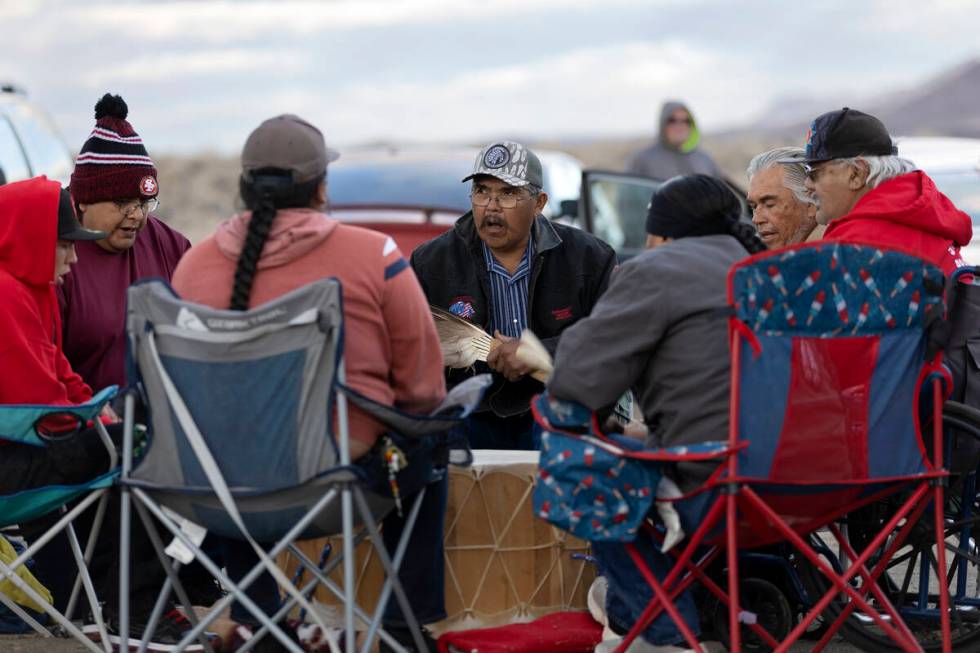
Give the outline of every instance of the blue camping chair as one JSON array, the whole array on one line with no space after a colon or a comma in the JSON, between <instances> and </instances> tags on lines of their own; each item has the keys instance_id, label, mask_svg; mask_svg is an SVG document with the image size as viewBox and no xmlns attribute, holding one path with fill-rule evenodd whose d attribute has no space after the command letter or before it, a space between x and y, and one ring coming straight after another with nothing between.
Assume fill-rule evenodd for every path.
<instances>
[{"instance_id":1,"label":"blue camping chair","mask_svg":"<svg viewBox=\"0 0 980 653\"><path fill-rule=\"evenodd\" d=\"M396 506L392 499L366 491L367 476L349 457L348 400L397 433L410 438L442 437L477 405L490 379L484 374L456 387L432 415L413 415L373 401L344 385L342 288L336 279L323 279L246 312L220 310L181 301L164 281L141 282L128 289L128 326L132 379L139 384L148 413L149 441L142 459L131 460L134 396L126 396L122 485L123 537L127 537L131 498L163 560L162 543L147 514L155 516L189 553L230 591L186 636L180 646L189 644L233 600L239 601L261 626L258 636L271 632L290 652L303 653L276 623L296 604L326 629L307 597L319 582L343 600L347 652L354 652L355 616L368 626L365 652L377 634L396 650L403 648L379 626L384 607L393 593L419 647L423 646L420 630L396 575L424 493L408 509L405 531L396 552L390 557L379 536L378 521ZM260 563L238 583L231 581L188 533L203 530L250 543ZM353 546L366 535L388 577L373 615L355 603ZM277 615L266 615L243 592L262 572L269 572L290 596ZM324 570L294 545L295 540L343 534L343 552ZM294 588L273 560L287 549L315 577L303 588ZM167 565L169 579L144 636L149 636L171 586L187 602L173 569ZM326 575L339 564L343 564L344 588L339 588ZM122 596L126 595L128 563L121 562ZM268 551L259 542L277 542Z\"/></svg>"},{"instance_id":2,"label":"blue camping chair","mask_svg":"<svg viewBox=\"0 0 980 653\"><path fill-rule=\"evenodd\" d=\"M29 596L65 632L91 651L110 651L111 647L99 604L87 567L91 559L104 517L109 489L119 474L118 455L98 415L116 394L117 388L113 386L103 390L86 403L71 406L17 405L0 405L0 439L29 446L44 447L48 444L37 428L45 417L69 416L80 424L93 421L109 453L110 465L106 472L82 484L47 486L31 489L0 497L0 529L44 517L60 510L61 516L43 535L37 538L8 565L0 562L0 574ZM58 611L17 575L16 571L63 531L66 535L78 572L71 597L64 613ZM84 592L90 612L95 622L93 630L98 636L103 648L99 647L73 623L72 618L81 588ZM96 512L84 554L72 523L77 517L97 502ZM53 633L1 592L0 601L39 634L50 638Z\"/></svg>"},{"instance_id":3,"label":"blue camping chair","mask_svg":"<svg viewBox=\"0 0 980 653\"><path fill-rule=\"evenodd\" d=\"M594 539L622 542L655 596L622 644L624 649L657 616L666 611L695 651L699 646L672 604L672 600L697 580L727 608L731 650L742 650L742 628L749 628L758 643L785 651L822 613L831 623L814 650L821 649L856 610L884 638L906 652L923 650L908 623L929 613L942 635L942 649L948 652L951 636L943 512L947 472L943 452L942 408L948 376L942 369L937 327L944 321L943 276L938 268L908 254L870 246L817 243L757 255L735 265L729 273L730 333L732 363L730 432L718 468L692 500L708 495L702 517L666 579L656 579L632 543L650 508L650 486L672 462L703 458L707 453L689 449L634 451L599 434L594 421L576 416L574 409L543 396L534 403L537 417L548 434L543 459L558 441L550 456L536 502L542 516L562 526L572 514L579 529L594 515ZM739 592L739 549L751 548L789 541L822 579L808 614L780 642L757 623L745 623ZM932 539L938 573L926 566L920 579L928 588L931 574L938 577L928 611L901 611L904 592L893 592L881 579L914 529L921 526ZM837 524L852 511L894 496L897 502L859 552ZM597 490L578 491L586 466L585 436L604 441L610 472L592 476L604 486L602 502L572 500L592 497ZM810 536L825 527L849 560L846 566L832 564ZM723 589L704 572L716 559L727 564L727 588ZM928 447L920 424L926 415L932 427ZM576 447L566 446L567 438L579 439ZM549 486L562 490L549 496Z\"/></svg>"}]
</instances>

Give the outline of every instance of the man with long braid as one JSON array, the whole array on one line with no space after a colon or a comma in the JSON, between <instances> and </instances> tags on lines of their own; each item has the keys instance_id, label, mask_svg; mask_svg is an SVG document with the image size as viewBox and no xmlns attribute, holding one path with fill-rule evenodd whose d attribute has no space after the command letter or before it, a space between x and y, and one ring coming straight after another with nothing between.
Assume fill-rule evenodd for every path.
<instances>
[{"instance_id":1,"label":"man with long braid","mask_svg":"<svg viewBox=\"0 0 980 653\"><path fill-rule=\"evenodd\" d=\"M391 238L377 232L340 223L323 212L327 195L327 164L339 156L326 146L319 129L295 115L281 115L263 122L247 139L242 154L241 196L248 210L222 223L215 234L190 250L177 267L172 285L183 298L216 307L245 311L326 276L341 280L345 323L344 346L348 384L371 399L413 412L429 412L446 394L439 340L422 290L408 263ZM446 496L445 477L427 490L400 575L421 624L445 618L442 539ZM385 428L351 405L351 456L385 487L388 478L381 475L380 452L375 445ZM421 444L417 450L405 449L411 465L405 470L413 479L398 478L404 492L418 491L430 477L432 462ZM250 547L223 543L226 567L236 581L255 562ZM279 599L275 582L268 574L248 590L248 595L270 615L276 611ZM384 617L385 628L412 650L411 638L396 602L391 601ZM392 552L404 522L394 513L384 521L383 537ZM250 627L246 612L235 604L231 618ZM266 638L260 645L278 646Z\"/></svg>"}]
</instances>

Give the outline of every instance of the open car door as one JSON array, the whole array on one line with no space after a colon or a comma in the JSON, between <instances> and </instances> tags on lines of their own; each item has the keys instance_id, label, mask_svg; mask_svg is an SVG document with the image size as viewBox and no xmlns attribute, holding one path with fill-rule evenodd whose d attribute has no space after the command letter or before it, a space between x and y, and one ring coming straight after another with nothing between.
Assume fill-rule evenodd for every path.
<instances>
[{"instance_id":1,"label":"open car door","mask_svg":"<svg viewBox=\"0 0 980 653\"><path fill-rule=\"evenodd\" d=\"M605 241L615 249L621 262L643 251L646 239L645 222L652 194L664 182L643 177L622 173L593 170L584 170L582 176L580 215L584 229Z\"/></svg>"},{"instance_id":2,"label":"open car door","mask_svg":"<svg viewBox=\"0 0 980 653\"><path fill-rule=\"evenodd\" d=\"M582 174L582 185L580 202L578 208L578 225L610 244L616 251L621 262L644 251L646 238L646 218L652 194L665 182L625 173L596 170L584 170ZM751 219L744 191L730 180L722 179L735 194L741 207L742 219L747 221Z\"/></svg>"}]
</instances>

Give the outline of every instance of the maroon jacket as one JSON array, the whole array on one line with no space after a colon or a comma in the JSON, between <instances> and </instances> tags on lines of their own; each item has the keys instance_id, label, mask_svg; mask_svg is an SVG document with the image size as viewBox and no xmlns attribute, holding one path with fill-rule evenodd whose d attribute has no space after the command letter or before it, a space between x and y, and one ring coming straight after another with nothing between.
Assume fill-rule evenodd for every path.
<instances>
[{"instance_id":1,"label":"maroon jacket","mask_svg":"<svg viewBox=\"0 0 980 653\"><path fill-rule=\"evenodd\" d=\"M72 366L92 388L101 389L109 385L125 386L125 322L126 290L134 281L149 277L159 277L170 280L179 260L190 247L190 243L183 235L151 216L131 249L121 253L110 253L91 240L75 243L78 260L57 291L61 311L64 352Z\"/></svg>"}]
</instances>

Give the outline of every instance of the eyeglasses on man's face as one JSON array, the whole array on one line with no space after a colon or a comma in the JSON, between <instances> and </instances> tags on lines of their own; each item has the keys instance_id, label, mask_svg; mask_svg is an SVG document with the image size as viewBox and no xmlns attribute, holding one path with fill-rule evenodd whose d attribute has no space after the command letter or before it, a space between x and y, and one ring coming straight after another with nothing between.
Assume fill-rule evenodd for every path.
<instances>
[{"instance_id":1,"label":"eyeglasses on man's face","mask_svg":"<svg viewBox=\"0 0 980 653\"><path fill-rule=\"evenodd\" d=\"M473 206L484 207L489 206L492 200L496 199L500 208L508 209L516 207L518 203L532 198L532 196L517 188L507 188L502 190L496 194L491 193L488 189L481 187L477 187L472 190L470 195Z\"/></svg>"},{"instance_id":2,"label":"eyeglasses on man's face","mask_svg":"<svg viewBox=\"0 0 980 653\"><path fill-rule=\"evenodd\" d=\"M823 171L827 169L830 165L834 163L833 161L823 161L815 164L805 164L804 167L807 178L812 182L816 182Z\"/></svg>"},{"instance_id":3,"label":"eyeglasses on man's face","mask_svg":"<svg viewBox=\"0 0 980 653\"><path fill-rule=\"evenodd\" d=\"M143 216L147 216L159 207L159 200L155 198L145 200L140 200L136 199L123 201L115 200L113 202L121 213L126 216L132 215L137 209L141 212Z\"/></svg>"},{"instance_id":4,"label":"eyeglasses on man's face","mask_svg":"<svg viewBox=\"0 0 980 653\"><path fill-rule=\"evenodd\" d=\"M680 117L670 117L667 121L668 124L683 124L688 126L692 125L692 119L689 117L684 118Z\"/></svg>"}]
</instances>

